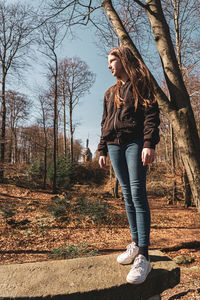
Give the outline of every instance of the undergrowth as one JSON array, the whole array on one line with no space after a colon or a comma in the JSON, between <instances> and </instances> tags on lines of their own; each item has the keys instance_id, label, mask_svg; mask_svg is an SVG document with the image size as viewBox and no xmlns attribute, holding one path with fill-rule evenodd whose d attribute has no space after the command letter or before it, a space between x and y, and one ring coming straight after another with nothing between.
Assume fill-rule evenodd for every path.
<instances>
[{"instance_id":1,"label":"undergrowth","mask_svg":"<svg viewBox=\"0 0 200 300\"><path fill-rule=\"evenodd\" d=\"M89 217L91 222L98 223L96 224L102 223L106 223L106 222L108 219L108 208L109 206L107 202L103 201L94 201L96 202L90 201L84 198L80 198L75 205L75 211L80 217L80 221L85 219Z\"/></svg>"},{"instance_id":2,"label":"undergrowth","mask_svg":"<svg viewBox=\"0 0 200 300\"><path fill-rule=\"evenodd\" d=\"M75 245L73 244L69 245L65 243L62 247L53 249L49 255L50 258L57 259L67 259L81 257L85 257L94 256L98 254L98 250L90 249L90 247L86 242Z\"/></svg>"}]
</instances>

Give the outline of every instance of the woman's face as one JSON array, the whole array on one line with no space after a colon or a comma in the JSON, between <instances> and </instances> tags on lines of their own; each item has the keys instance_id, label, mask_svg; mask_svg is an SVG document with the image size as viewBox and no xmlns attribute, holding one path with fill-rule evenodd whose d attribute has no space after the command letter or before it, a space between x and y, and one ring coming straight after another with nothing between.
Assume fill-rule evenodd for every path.
<instances>
[{"instance_id":1,"label":"woman's face","mask_svg":"<svg viewBox=\"0 0 200 300\"><path fill-rule=\"evenodd\" d=\"M118 78L121 78L122 76L125 72L125 71L120 59L118 57L111 54L109 54L108 57L108 67L111 71L113 75L114 76Z\"/></svg>"}]
</instances>

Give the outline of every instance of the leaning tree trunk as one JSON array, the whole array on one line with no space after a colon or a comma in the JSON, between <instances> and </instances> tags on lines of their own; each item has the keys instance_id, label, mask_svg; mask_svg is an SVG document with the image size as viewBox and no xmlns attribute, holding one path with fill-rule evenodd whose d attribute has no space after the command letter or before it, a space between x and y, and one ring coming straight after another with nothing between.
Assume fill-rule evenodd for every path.
<instances>
[{"instance_id":1,"label":"leaning tree trunk","mask_svg":"<svg viewBox=\"0 0 200 300\"><path fill-rule=\"evenodd\" d=\"M161 89L151 73L151 77L154 88L160 109L163 113L169 119L170 123L173 127L175 135L176 135L181 155L191 188L194 200L200 214L200 155L200 143L196 125L188 94L179 68L174 49L171 39L168 26L164 17L160 1L156 0L146 0L147 6L143 5L141 1L134 1L146 9L153 31L155 41L160 55L165 76L170 95L170 101ZM101 2L113 26L115 31L122 44L128 46L137 57L141 59L141 55L134 44L113 7L111 0L105 0Z\"/></svg>"},{"instance_id":2,"label":"leaning tree trunk","mask_svg":"<svg viewBox=\"0 0 200 300\"><path fill-rule=\"evenodd\" d=\"M199 157L200 149L200 143L197 128L188 93L184 83L177 59L175 53L168 26L163 13L160 0L147 0L146 2L148 6L148 15L154 35L154 37L161 59L165 76L169 91L171 101L174 106L174 110L172 114L168 114L169 121L173 127L175 135L176 135L181 155L191 188L195 202L200 214L200 155Z\"/></svg>"}]
</instances>

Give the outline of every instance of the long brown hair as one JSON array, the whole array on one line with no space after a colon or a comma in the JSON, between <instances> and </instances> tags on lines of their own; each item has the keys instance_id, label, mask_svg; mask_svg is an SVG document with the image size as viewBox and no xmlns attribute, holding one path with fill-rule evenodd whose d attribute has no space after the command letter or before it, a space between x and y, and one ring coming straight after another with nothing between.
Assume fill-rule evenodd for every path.
<instances>
[{"instance_id":1,"label":"long brown hair","mask_svg":"<svg viewBox=\"0 0 200 300\"><path fill-rule=\"evenodd\" d=\"M125 71L130 79L132 86L132 90L135 103L135 109L136 111L139 103L145 108L155 102L156 100L152 85L149 72L143 61L134 56L131 50L127 47L123 46L118 47L113 49L109 52L109 55L113 55L119 58L123 66ZM118 108L122 105L122 100L120 97L119 90L122 84L119 78L117 80L115 98L115 103Z\"/></svg>"}]
</instances>

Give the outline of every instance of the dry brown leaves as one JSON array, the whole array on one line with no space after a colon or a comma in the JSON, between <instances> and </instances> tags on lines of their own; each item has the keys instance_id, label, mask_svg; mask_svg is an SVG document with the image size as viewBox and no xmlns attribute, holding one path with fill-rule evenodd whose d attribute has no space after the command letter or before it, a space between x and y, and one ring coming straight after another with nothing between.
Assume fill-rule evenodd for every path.
<instances>
[{"instance_id":1,"label":"dry brown leaves","mask_svg":"<svg viewBox=\"0 0 200 300\"><path fill-rule=\"evenodd\" d=\"M93 249L98 249L100 254L106 254L124 249L131 239L125 212L124 204L121 199L114 199L103 187L75 186L71 192L67 192L63 195L59 195L60 199L69 198L66 207L66 212L58 217L53 216L49 209L55 202L54 196L50 192L34 191L9 185L1 185L0 188L0 241L1 245L0 252L1 253L0 264L17 263L49 260L49 254L52 249L59 248L66 244L72 244L76 245L85 242ZM173 289L167 291L162 295L162 299L200 299L200 250L199 218L195 206L184 210L182 202L169 206L165 197L161 198L151 197L149 199L151 210L152 221L151 240L151 249L159 249L165 251L169 257L173 258L179 255L188 255L194 257L194 262L189 265L183 265L181 268L181 283ZM91 214L95 213L95 217Z\"/></svg>"}]
</instances>

